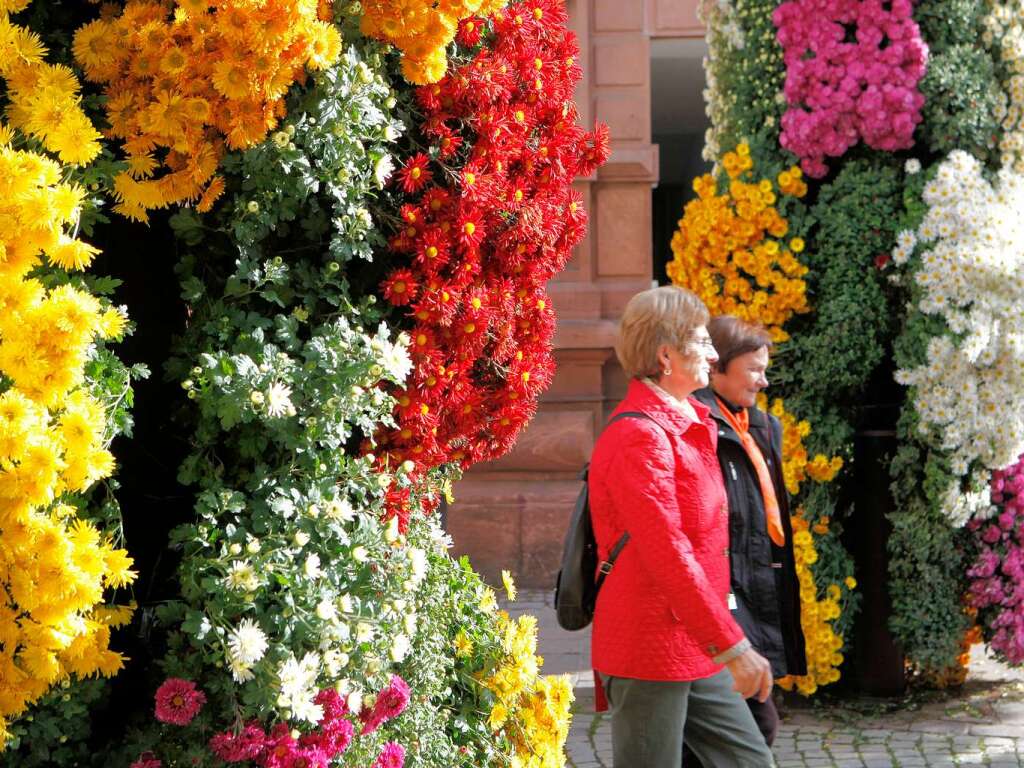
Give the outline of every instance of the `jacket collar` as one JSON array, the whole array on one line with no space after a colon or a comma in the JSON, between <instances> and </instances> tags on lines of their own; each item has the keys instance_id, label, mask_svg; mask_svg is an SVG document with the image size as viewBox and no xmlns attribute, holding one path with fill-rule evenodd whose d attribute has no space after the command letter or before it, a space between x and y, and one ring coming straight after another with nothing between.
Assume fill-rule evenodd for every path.
<instances>
[{"instance_id":1,"label":"jacket collar","mask_svg":"<svg viewBox=\"0 0 1024 768\"><path fill-rule=\"evenodd\" d=\"M630 380L629 387L625 398L615 412L640 411L652 419L667 432L680 435L686 432L695 422L680 410L667 394L636 378ZM709 408L703 403L690 398L690 402L701 422L707 424L710 416Z\"/></svg>"},{"instance_id":2,"label":"jacket collar","mask_svg":"<svg viewBox=\"0 0 1024 768\"><path fill-rule=\"evenodd\" d=\"M738 441L738 439L729 422L722 414L714 392L710 386L695 392L693 397L706 406L711 416L717 423L719 434ZM756 407L747 408L749 428L751 433L760 432L764 444L770 444L769 436L770 434L768 416L765 412Z\"/></svg>"}]
</instances>

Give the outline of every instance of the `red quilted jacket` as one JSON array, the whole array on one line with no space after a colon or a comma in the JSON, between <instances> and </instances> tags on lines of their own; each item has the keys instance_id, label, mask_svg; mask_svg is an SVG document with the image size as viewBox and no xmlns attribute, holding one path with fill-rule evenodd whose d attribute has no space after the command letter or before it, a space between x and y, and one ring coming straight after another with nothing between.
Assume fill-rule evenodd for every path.
<instances>
[{"instance_id":1,"label":"red quilted jacket","mask_svg":"<svg viewBox=\"0 0 1024 768\"><path fill-rule=\"evenodd\" d=\"M595 670L614 676L654 680L686 681L708 677L722 669L712 659L740 642L745 636L728 609L727 600L730 586L727 500L716 452L717 430L706 406L691 397L690 402L702 421L692 422L665 394L638 380L632 380L626 397L614 412L641 411L653 420L624 418L606 428L595 445L589 475L590 507L600 555L603 560L625 530L631 536L605 581L597 601L592 630L592 663Z\"/></svg>"}]
</instances>

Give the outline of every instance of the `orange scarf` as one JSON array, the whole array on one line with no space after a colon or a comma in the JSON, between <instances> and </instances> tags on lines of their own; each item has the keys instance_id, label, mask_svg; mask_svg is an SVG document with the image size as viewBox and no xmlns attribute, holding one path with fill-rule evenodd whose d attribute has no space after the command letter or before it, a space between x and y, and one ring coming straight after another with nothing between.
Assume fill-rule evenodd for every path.
<instances>
[{"instance_id":1,"label":"orange scarf","mask_svg":"<svg viewBox=\"0 0 1024 768\"><path fill-rule=\"evenodd\" d=\"M785 546L785 534L781 522L780 509L769 470L759 446L749 433L749 417L747 409L743 409L738 413L733 413L726 404L716 397L721 413L735 431L753 466L757 475L763 499L768 532L771 539L779 547Z\"/></svg>"}]
</instances>

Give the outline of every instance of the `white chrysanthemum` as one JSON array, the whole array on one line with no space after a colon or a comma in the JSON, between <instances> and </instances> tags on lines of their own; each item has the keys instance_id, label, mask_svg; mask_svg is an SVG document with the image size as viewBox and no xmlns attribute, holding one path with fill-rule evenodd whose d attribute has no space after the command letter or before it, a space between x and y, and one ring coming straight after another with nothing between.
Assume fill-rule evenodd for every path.
<instances>
[{"instance_id":1,"label":"white chrysanthemum","mask_svg":"<svg viewBox=\"0 0 1024 768\"><path fill-rule=\"evenodd\" d=\"M230 634L228 643L230 659L242 665L251 666L263 658L268 646L268 641L265 634L255 621L249 618L244 618L239 624L237 628Z\"/></svg>"},{"instance_id":2,"label":"white chrysanthemum","mask_svg":"<svg viewBox=\"0 0 1024 768\"><path fill-rule=\"evenodd\" d=\"M377 160L374 166L374 177L378 186L382 188L386 185L392 174L395 167L393 159L390 154L386 154Z\"/></svg>"},{"instance_id":3,"label":"white chrysanthemum","mask_svg":"<svg viewBox=\"0 0 1024 768\"><path fill-rule=\"evenodd\" d=\"M277 418L287 415L292 415L295 411L291 398L292 390L286 385L280 382L273 382L268 389L266 395L266 411L269 416Z\"/></svg>"},{"instance_id":4,"label":"white chrysanthemum","mask_svg":"<svg viewBox=\"0 0 1024 768\"><path fill-rule=\"evenodd\" d=\"M255 676L251 669L250 665L244 663L228 654L228 663L233 679L239 683L244 683L254 679Z\"/></svg>"},{"instance_id":5,"label":"white chrysanthemum","mask_svg":"<svg viewBox=\"0 0 1024 768\"><path fill-rule=\"evenodd\" d=\"M379 359L380 364L393 379L399 382L404 382L412 369L412 362L406 348L407 342L404 336L400 337L398 343L392 343L383 338L383 334L380 334L381 342L380 346Z\"/></svg>"},{"instance_id":6,"label":"white chrysanthemum","mask_svg":"<svg viewBox=\"0 0 1024 768\"><path fill-rule=\"evenodd\" d=\"M428 566L428 562L427 553L422 549L415 547L409 547L408 552L412 582L417 586L422 582L426 575Z\"/></svg>"},{"instance_id":7,"label":"white chrysanthemum","mask_svg":"<svg viewBox=\"0 0 1024 768\"><path fill-rule=\"evenodd\" d=\"M314 553L309 555L306 559L303 566L304 574L309 578L317 578L322 575L320 556Z\"/></svg>"},{"instance_id":8,"label":"white chrysanthemum","mask_svg":"<svg viewBox=\"0 0 1024 768\"><path fill-rule=\"evenodd\" d=\"M392 660L397 663L402 662L406 657L411 649L411 645L409 639L405 634L399 633L393 638L390 650L390 655Z\"/></svg>"},{"instance_id":9,"label":"white chrysanthemum","mask_svg":"<svg viewBox=\"0 0 1024 768\"><path fill-rule=\"evenodd\" d=\"M329 519L341 522L351 522L355 516L355 511L347 497L339 499L334 499L327 503L324 512Z\"/></svg>"},{"instance_id":10,"label":"white chrysanthemum","mask_svg":"<svg viewBox=\"0 0 1024 768\"><path fill-rule=\"evenodd\" d=\"M247 592L253 592L260 586L260 580L254 568L249 562L243 561L236 561L229 567L225 582L229 588L240 591Z\"/></svg>"},{"instance_id":11,"label":"white chrysanthemum","mask_svg":"<svg viewBox=\"0 0 1024 768\"><path fill-rule=\"evenodd\" d=\"M278 705L290 709L295 718L316 724L323 716L323 709L313 701L317 693L316 684L320 669L320 656L310 651L299 661L292 657L283 662L278 671L279 694Z\"/></svg>"},{"instance_id":12,"label":"white chrysanthemum","mask_svg":"<svg viewBox=\"0 0 1024 768\"><path fill-rule=\"evenodd\" d=\"M920 161L915 158L911 158L906 161L904 168L906 173L911 174L916 174L920 172L922 168Z\"/></svg>"},{"instance_id":13,"label":"white chrysanthemum","mask_svg":"<svg viewBox=\"0 0 1024 768\"><path fill-rule=\"evenodd\" d=\"M328 621L336 617L336 610L334 605L328 598L319 602L316 607L316 614L321 620Z\"/></svg>"}]
</instances>

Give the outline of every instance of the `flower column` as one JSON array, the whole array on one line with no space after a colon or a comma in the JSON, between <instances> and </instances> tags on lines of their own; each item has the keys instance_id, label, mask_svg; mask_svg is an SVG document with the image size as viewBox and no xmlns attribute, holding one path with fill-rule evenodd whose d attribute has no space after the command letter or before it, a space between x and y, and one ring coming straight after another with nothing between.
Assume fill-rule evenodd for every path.
<instances>
[{"instance_id":1,"label":"flower column","mask_svg":"<svg viewBox=\"0 0 1024 768\"><path fill-rule=\"evenodd\" d=\"M458 550L470 553L476 568L494 582L503 568L511 568L521 585L549 587L553 582L567 519L579 487L577 477L610 408L626 388L612 351L618 315L628 298L651 285L651 186L657 182L658 148L651 143L649 51L652 17L644 3L613 0L568 0L571 27L579 37L583 75L575 96L582 126L592 126L595 120L609 125L612 141L612 157L595 175L580 180L576 185L590 214L591 228L564 271L548 285L559 322L554 343L557 373L532 422L508 457L473 468L455 488L456 502L448 512L447 524Z\"/></svg>"}]
</instances>

